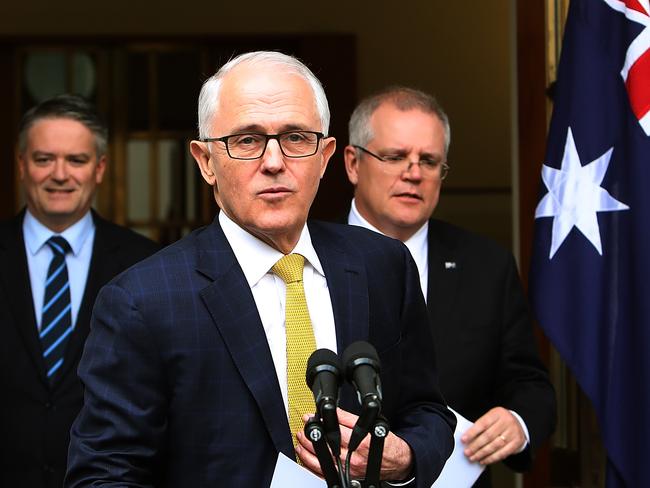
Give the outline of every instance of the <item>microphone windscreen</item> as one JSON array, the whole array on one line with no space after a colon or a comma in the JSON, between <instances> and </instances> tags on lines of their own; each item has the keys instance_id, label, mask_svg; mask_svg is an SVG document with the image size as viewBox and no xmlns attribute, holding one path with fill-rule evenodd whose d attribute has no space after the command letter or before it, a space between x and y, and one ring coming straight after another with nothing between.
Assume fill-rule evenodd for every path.
<instances>
[{"instance_id":1,"label":"microphone windscreen","mask_svg":"<svg viewBox=\"0 0 650 488\"><path fill-rule=\"evenodd\" d=\"M306 371L306 383L311 388L316 375L318 373L322 371L328 371L334 373L338 378L341 374L341 366L339 358L334 352L326 348L322 348L313 352L308 359Z\"/></svg>"},{"instance_id":2,"label":"microphone windscreen","mask_svg":"<svg viewBox=\"0 0 650 488\"><path fill-rule=\"evenodd\" d=\"M379 370L379 358L376 349L370 343L363 341L358 341L349 345L344 352L342 360L344 366L348 372L350 368L354 368L357 364L359 359L367 359L366 363L371 364L375 369ZM373 366L372 362L376 362Z\"/></svg>"}]
</instances>

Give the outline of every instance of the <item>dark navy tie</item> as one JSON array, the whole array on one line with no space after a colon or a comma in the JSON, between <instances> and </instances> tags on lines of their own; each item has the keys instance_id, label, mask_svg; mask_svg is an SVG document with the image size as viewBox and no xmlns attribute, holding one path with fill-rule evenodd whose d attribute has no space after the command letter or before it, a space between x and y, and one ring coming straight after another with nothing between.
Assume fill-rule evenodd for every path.
<instances>
[{"instance_id":1,"label":"dark navy tie","mask_svg":"<svg viewBox=\"0 0 650 488\"><path fill-rule=\"evenodd\" d=\"M71 249L67 241L62 236L52 236L47 242L54 254L48 270L45 286L45 293L43 305L40 336L48 380L51 382L63 363L65 347L69 336L73 329L71 309L71 304L68 275L65 256Z\"/></svg>"}]
</instances>

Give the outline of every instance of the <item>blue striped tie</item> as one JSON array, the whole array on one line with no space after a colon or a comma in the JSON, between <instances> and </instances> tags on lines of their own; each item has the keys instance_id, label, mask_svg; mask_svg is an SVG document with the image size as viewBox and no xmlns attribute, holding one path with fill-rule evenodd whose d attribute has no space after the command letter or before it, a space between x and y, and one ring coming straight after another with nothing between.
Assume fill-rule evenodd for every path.
<instances>
[{"instance_id":1,"label":"blue striped tie","mask_svg":"<svg viewBox=\"0 0 650 488\"><path fill-rule=\"evenodd\" d=\"M68 273L65 258L66 253L71 251L70 245L62 236L52 236L47 242L54 254L48 269L42 313L40 336L48 380L51 383L57 371L63 365L65 347L69 336L73 330Z\"/></svg>"}]
</instances>

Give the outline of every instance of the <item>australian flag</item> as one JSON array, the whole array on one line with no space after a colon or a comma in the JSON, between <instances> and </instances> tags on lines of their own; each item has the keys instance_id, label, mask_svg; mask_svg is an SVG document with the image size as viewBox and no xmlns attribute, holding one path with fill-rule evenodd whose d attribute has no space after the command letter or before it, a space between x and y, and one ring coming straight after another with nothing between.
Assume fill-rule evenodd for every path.
<instances>
[{"instance_id":1,"label":"australian flag","mask_svg":"<svg viewBox=\"0 0 650 488\"><path fill-rule=\"evenodd\" d=\"M599 422L608 458L607 487L650 488L650 0L571 0L559 66L554 107L543 168L540 198L535 215L536 223L531 274L531 299L537 319L593 403Z\"/></svg>"}]
</instances>

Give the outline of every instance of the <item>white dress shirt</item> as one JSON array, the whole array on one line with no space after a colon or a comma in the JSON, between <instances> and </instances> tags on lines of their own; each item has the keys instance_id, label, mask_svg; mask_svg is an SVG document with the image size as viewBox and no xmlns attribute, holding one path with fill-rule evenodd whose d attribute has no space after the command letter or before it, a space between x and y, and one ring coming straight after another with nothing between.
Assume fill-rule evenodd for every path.
<instances>
[{"instance_id":1,"label":"white dress shirt","mask_svg":"<svg viewBox=\"0 0 650 488\"><path fill-rule=\"evenodd\" d=\"M71 247L71 253L67 253L65 258L68 274L71 304L72 325L76 324L76 320L84 293L91 259L95 233L95 226L90 211L77 222L60 233L56 233L42 224L27 209L23 222L23 233L37 326L40 332L45 286L48 269L54 253L46 243L51 236L58 235L64 237Z\"/></svg>"},{"instance_id":2,"label":"white dress shirt","mask_svg":"<svg viewBox=\"0 0 650 488\"><path fill-rule=\"evenodd\" d=\"M282 394L285 410L288 411L286 358L285 304L286 283L271 271L272 266L285 255L271 247L240 227L222 211L219 214L219 222L251 289L268 342ZM305 259L303 278L304 290L317 348L326 348L337 353L336 333L332 306L328 286L322 267L312 243L308 229L305 224L298 242L291 252L301 254Z\"/></svg>"},{"instance_id":3,"label":"white dress shirt","mask_svg":"<svg viewBox=\"0 0 650 488\"><path fill-rule=\"evenodd\" d=\"M427 300L428 280L428 220L424 225L404 243L409 250L418 268L419 272L421 286L425 301ZM353 198L348 218L348 224L360 226L381 234L385 234L373 226L359 213ZM525 442L516 453L522 452L530 442L529 432L525 423L519 414L514 411L510 410L521 426L525 435Z\"/></svg>"},{"instance_id":4,"label":"white dress shirt","mask_svg":"<svg viewBox=\"0 0 650 488\"><path fill-rule=\"evenodd\" d=\"M421 287L426 302L427 299L428 281L428 220L424 225L419 229L404 243L409 250L416 264L418 269ZM367 221L358 211L356 206L355 199L353 199L348 217L348 224L353 225L360 226L381 234L386 235Z\"/></svg>"}]
</instances>

